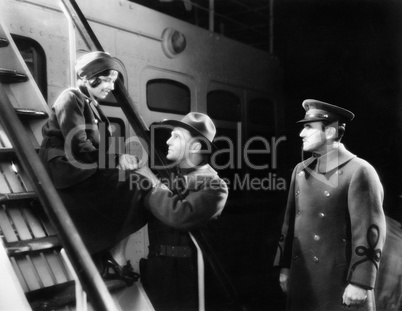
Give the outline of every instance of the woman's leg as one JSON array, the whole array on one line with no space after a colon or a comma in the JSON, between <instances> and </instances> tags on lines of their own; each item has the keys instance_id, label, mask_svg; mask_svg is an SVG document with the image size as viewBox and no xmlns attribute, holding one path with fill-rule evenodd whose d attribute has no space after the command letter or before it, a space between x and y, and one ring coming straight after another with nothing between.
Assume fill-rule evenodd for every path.
<instances>
[{"instance_id":1,"label":"woman's leg","mask_svg":"<svg viewBox=\"0 0 402 311\"><path fill-rule=\"evenodd\" d=\"M127 260L125 254L126 248L130 235L119 242L109 250L110 255L111 255L116 262L120 265L123 266L127 264Z\"/></svg>"}]
</instances>

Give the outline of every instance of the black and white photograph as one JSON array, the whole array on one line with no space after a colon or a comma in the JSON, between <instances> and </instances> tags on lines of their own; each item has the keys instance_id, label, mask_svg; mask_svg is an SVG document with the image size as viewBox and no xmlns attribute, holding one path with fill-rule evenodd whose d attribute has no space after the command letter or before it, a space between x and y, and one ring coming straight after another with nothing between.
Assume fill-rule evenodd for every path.
<instances>
[{"instance_id":1,"label":"black and white photograph","mask_svg":"<svg viewBox=\"0 0 402 311\"><path fill-rule=\"evenodd\" d=\"M402 1L394 0L0 0L0 311L402 311Z\"/></svg>"}]
</instances>

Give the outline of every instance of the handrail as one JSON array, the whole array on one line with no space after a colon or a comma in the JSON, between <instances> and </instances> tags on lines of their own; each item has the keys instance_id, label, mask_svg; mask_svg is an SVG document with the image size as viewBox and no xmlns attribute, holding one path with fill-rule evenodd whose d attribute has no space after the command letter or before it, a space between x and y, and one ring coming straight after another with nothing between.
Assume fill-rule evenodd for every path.
<instances>
[{"instance_id":1,"label":"handrail","mask_svg":"<svg viewBox=\"0 0 402 311\"><path fill-rule=\"evenodd\" d=\"M128 93L122 81L119 78L116 82L113 94L120 105L124 113L135 132L142 140L140 143L145 142L147 146L141 146L146 150L148 146L154 151L158 161L165 169L158 170L159 176L169 178L170 174L170 170L167 166L165 158L161 157L159 150L155 149L146 132L147 128L136 107ZM226 273L210 244L201 230L192 231L192 232L200 247L213 270L227 294L233 301L233 303L240 305L239 297L232 283ZM90 26L87 20L81 11L75 0L61 0L65 10L70 16L86 44L91 51L105 51Z\"/></svg>"},{"instance_id":2,"label":"handrail","mask_svg":"<svg viewBox=\"0 0 402 311\"><path fill-rule=\"evenodd\" d=\"M140 141L141 145L144 141L146 144L141 146L145 149L153 147L148 134L147 133L147 127L140 115L135 105L127 91L121 79L117 79L115 83L115 87L113 91L113 94L119 104L137 136L144 140ZM65 12L69 14L74 23L87 46L92 51L105 51L94 33L85 17L81 11L75 0L61 0L61 2L64 6ZM168 165L166 161L157 150L153 148L158 161L164 166ZM169 177L169 170L166 168L157 172L163 177Z\"/></svg>"},{"instance_id":3,"label":"handrail","mask_svg":"<svg viewBox=\"0 0 402 311\"><path fill-rule=\"evenodd\" d=\"M82 240L67 211L51 181L28 136L24 134L25 130L14 109L4 89L0 85L0 121L15 150L21 164L31 181L34 189L38 196L40 201L56 231L77 274L83 287L91 299L95 310L115 311L120 310L112 298L97 269L84 245Z\"/></svg>"}]
</instances>

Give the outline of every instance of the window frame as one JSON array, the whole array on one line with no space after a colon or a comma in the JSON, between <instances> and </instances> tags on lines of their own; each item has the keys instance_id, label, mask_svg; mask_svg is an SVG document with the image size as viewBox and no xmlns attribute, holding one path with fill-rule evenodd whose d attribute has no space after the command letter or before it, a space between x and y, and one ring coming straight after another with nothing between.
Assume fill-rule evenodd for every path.
<instances>
[{"instance_id":1,"label":"window frame","mask_svg":"<svg viewBox=\"0 0 402 311\"><path fill-rule=\"evenodd\" d=\"M46 54L43 48L40 43L35 40L31 38L19 35L13 34L12 33L12 37L20 53L22 53L23 48L33 48L35 52L33 55L33 61L34 67L32 72L31 67L23 57L23 59L27 66L46 102L47 102L48 96L47 68L47 61Z\"/></svg>"},{"instance_id":2,"label":"window frame","mask_svg":"<svg viewBox=\"0 0 402 311\"><path fill-rule=\"evenodd\" d=\"M191 110L191 90L188 85L176 80L165 78L156 78L154 79L150 79L146 82L145 86L146 90L146 102L147 108L151 111L156 112L167 113L171 113L175 114L184 115L190 112ZM169 82L173 85L182 86L186 88L188 93L189 100L187 106L186 104L186 109L183 110L163 108L164 107L160 108L151 107L149 103L149 93L148 95L149 88L149 84L155 81L164 81Z\"/></svg>"}]
</instances>

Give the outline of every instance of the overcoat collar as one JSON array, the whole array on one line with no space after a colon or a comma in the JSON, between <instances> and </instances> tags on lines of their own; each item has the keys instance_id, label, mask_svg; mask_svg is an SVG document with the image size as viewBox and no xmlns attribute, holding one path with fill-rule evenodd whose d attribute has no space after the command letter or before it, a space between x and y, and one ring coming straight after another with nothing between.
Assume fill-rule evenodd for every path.
<instances>
[{"instance_id":1,"label":"overcoat collar","mask_svg":"<svg viewBox=\"0 0 402 311\"><path fill-rule=\"evenodd\" d=\"M109 122L109 120L102 110L99 104L96 100L89 97L87 89L83 86L81 85L77 87L79 88L72 88L70 89L76 93L74 94L79 94L82 98L82 99L90 108L94 115L98 120L106 123L106 127L108 131L109 136L111 136L110 120ZM97 120L96 123L98 123Z\"/></svg>"},{"instance_id":2,"label":"overcoat collar","mask_svg":"<svg viewBox=\"0 0 402 311\"><path fill-rule=\"evenodd\" d=\"M213 175L217 175L217 172L208 164L202 164L204 165L187 168L184 168L176 167L177 173L178 175L190 177L200 175L209 175L207 176Z\"/></svg>"},{"instance_id":3,"label":"overcoat collar","mask_svg":"<svg viewBox=\"0 0 402 311\"><path fill-rule=\"evenodd\" d=\"M317 161L316 171L321 174L325 174L333 170L338 168L347 162L356 157L357 156L346 150L343 144L339 144L338 148L336 148L325 154L318 157L314 155L306 160L302 162L302 164L299 168L298 172L303 170L307 170L311 166L314 161Z\"/></svg>"},{"instance_id":4,"label":"overcoat collar","mask_svg":"<svg viewBox=\"0 0 402 311\"><path fill-rule=\"evenodd\" d=\"M98 111L97 107L99 107L99 106L98 102L90 97L89 98L88 92L84 86L80 85L78 88L78 90L85 99L85 101L90 107L93 112L99 120L103 120L101 115L103 114L99 112L100 108L99 109Z\"/></svg>"},{"instance_id":5,"label":"overcoat collar","mask_svg":"<svg viewBox=\"0 0 402 311\"><path fill-rule=\"evenodd\" d=\"M218 176L216 171L208 164L198 167L191 168L185 169L179 169L179 170L183 177L186 183L187 189L196 189L199 185L201 180L206 178L209 177L213 177Z\"/></svg>"}]
</instances>

